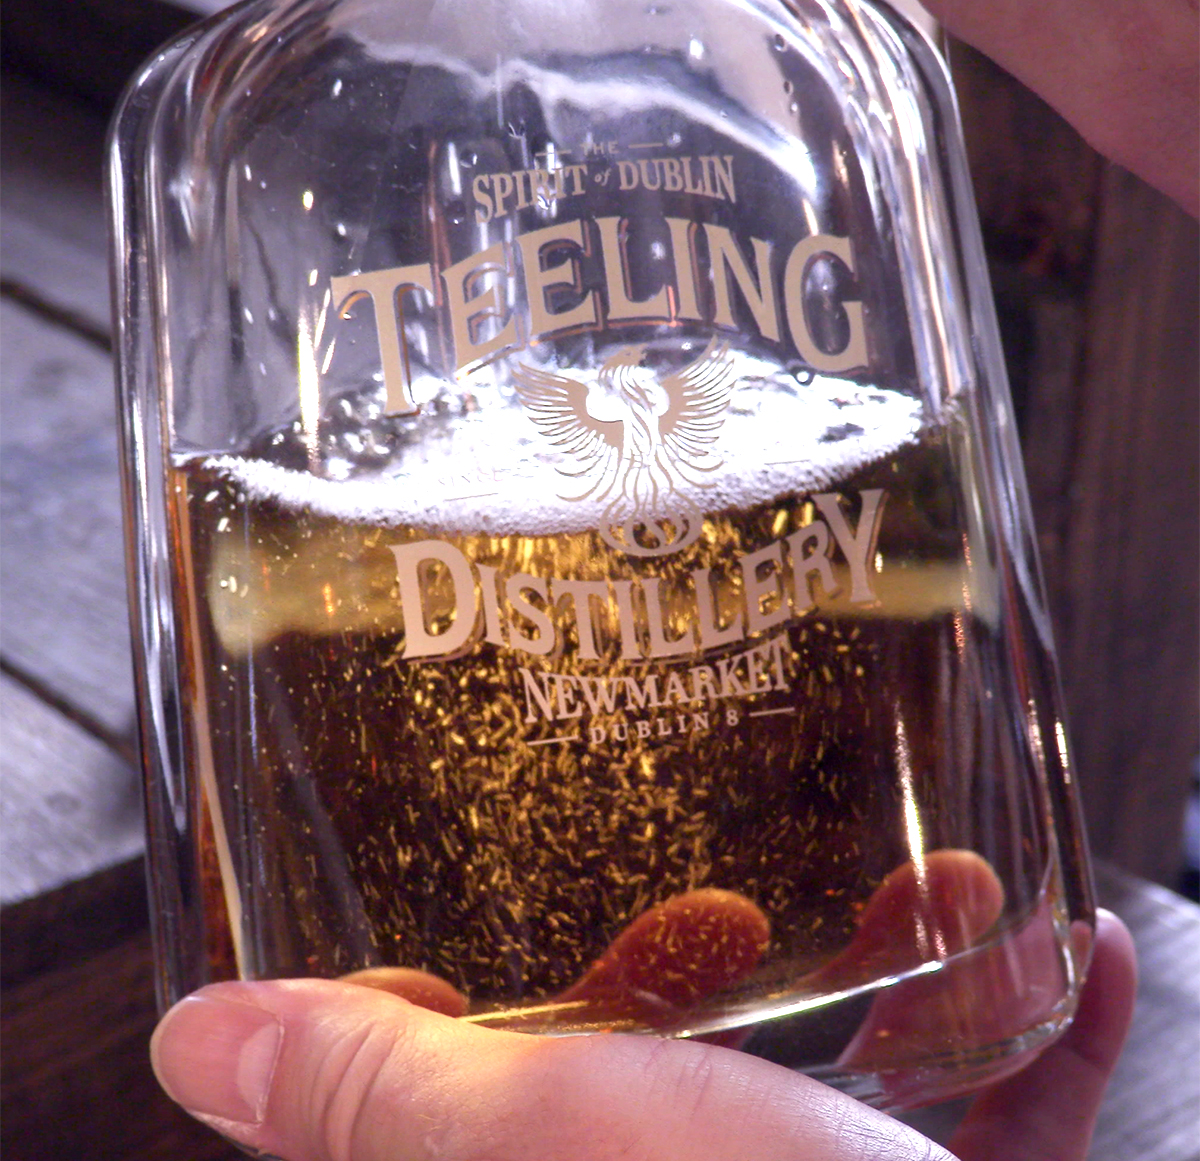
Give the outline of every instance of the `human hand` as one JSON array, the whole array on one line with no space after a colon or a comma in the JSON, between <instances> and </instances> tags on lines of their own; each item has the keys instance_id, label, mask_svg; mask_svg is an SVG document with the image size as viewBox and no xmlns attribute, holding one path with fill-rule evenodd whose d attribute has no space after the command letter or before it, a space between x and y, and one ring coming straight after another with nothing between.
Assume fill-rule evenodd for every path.
<instances>
[{"instance_id":1,"label":"human hand","mask_svg":"<svg viewBox=\"0 0 1200 1161\"><path fill-rule=\"evenodd\" d=\"M240 1144L298 1161L607 1161L611 1158L693 1161L867 1161L929 1161L950 1156L914 1131L809 1078L719 1046L632 1036L545 1038L488 1030L414 1005L392 993L341 982L309 980L214 984L171 1009L155 1035L151 1054L166 1091L193 1113ZM1135 982L1133 942L1117 918L1101 915L1091 970L1074 1025L1029 1068L984 1092L949 1146L964 1161L1083 1161L1103 1091L1129 1026Z\"/></svg>"},{"instance_id":2,"label":"human hand","mask_svg":"<svg viewBox=\"0 0 1200 1161\"><path fill-rule=\"evenodd\" d=\"M1200 19L1194 0L1077 0L1048 4L1041 0L922 0L924 7L954 35L982 51L1031 88L1074 125L1093 147L1174 199L1193 216L1200 214Z\"/></svg>"}]
</instances>

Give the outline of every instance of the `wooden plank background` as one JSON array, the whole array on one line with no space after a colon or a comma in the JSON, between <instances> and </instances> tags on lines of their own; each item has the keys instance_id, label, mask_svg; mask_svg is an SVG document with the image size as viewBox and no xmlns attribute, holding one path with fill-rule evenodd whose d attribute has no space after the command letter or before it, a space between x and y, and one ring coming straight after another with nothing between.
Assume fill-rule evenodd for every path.
<instances>
[{"instance_id":1,"label":"wooden plank background","mask_svg":"<svg viewBox=\"0 0 1200 1161\"><path fill-rule=\"evenodd\" d=\"M118 862L139 851L137 779L132 767L134 718L107 310L107 270L99 182L103 119L98 113L57 102L30 84L6 78L1 99L4 195L3 296L0 305L3 351L3 390L0 394L0 583L5 614L0 622L0 658L4 679L4 820L7 856L0 866L0 897L6 904ZM36 855L36 861L18 859L18 851ZM45 126L55 126L53 149Z\"/></svg>"},{"instance_id":2,"label":"wooden plank background","mask_svg":"<svg viewBox=\"0 0 1200 1161\"><path fill-rule=\"evenodd\" d=\"M1180 880L1183 812L1200 748L1200 239L1196 223L1166 198L1094 153L1059 116L979 53L954 45L951 55L1017 411L1061 667L1071 733L1093 851L1131 871L1172 887Z\"/></svg>"},{"instance_id":3,"label":"wooden plank background","mask_svg":"<svg viewBox=\"0 0 1200 1161\"><path fill-rule=\"evenodd\" d=\"M149 1067L147 1045L156 1017L146 909L138 775L134 768L134 711L127 623L109 334L107 265L100 191L100 162L106 114L8 72L0 89L0 174L3 178L0 433L0 586L4 615L0 625L0 816L5 856L0 868L2 971L0 1153L9 1161L232 1161L242 1155L178 1109L158 1090Z\"/></svg>"}]
</instances>

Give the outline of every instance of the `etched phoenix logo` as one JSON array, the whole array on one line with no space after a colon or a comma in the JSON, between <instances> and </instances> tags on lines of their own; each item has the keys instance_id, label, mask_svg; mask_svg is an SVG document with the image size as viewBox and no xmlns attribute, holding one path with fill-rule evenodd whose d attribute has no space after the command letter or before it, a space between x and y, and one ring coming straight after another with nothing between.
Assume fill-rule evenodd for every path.
<instances>
[{"instance_id":1,"label":"etched phoenix logo","mask_svg":"<svg viewBox=\"0 0 1200 1161\"><path fill-rule=\"evenodd\" d=\"M613 547L634 556L657 556L675 552L695 542L701 531L703 514L690 494L724 463L712 452L737 375L728 345L714 338L700 357L676 371L662 375L643 365L648 347L634 344L618 349L588 380L518 364L513 372L518 396L545 440L578 462L578 472L559 468L561 474L587 482L586 491L567 499L608 501L599 533Z\"/></svg>"}]
</instances>

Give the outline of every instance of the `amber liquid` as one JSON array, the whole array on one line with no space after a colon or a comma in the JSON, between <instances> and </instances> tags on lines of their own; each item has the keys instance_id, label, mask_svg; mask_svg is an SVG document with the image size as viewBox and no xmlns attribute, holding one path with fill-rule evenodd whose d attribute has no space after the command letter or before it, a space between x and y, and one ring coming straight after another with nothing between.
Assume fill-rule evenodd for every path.
<instances>
[{"instance_id":1,"label":"amber liquid","mask_svg":"<svg viewBox=\"0 0 1200 1161\"><path fill-rule=\"evenodd\" d=\"M420 969L454 985L475 1018L549 1031L638 1023L600 1004L557 1003L642 915L697 890L737 893L763 916L769 934L737 970L706 976L703 964L671 962L671 971L716 980L715 992L663 983L659 1019L666 1030L705 1031L871 987L1014 930L1044 902L1051 862L1037 763L1020 728L988 574L971 573L963 548L967 532L942 446L914 446L833 488L852 526L870 489L885 493L870 563L871 600L852 601L848 566L831 537L827 554L834 586L816 569L797 580L793 553L759 569L758 614L777 623L750 633L742 558L821 519L810 496L709 515L699 541L679 553L647 561L616 554L594 534L492 537L352 520L254 495L230 468L185 461L173 476L196 765L213 829L205 860L220 873L224 905L211 909L218 974L338 976L381 964ZM523 593L551 619L553 648L543 654L486 639L536 641L540 627L496 590L502 628L487 624L477 583L473 609L440 563L422 565L424 633L447 632L462 615L475 618L471 638L451 655L408 658L395 548L433 537L504 576L632 581L635 635L602 600L590 607L596 659L581 657L577 602ZM898 963L853 950L864 912L889 875L938 850L975 851L1003 888L998 912ZM696 634L695 569L711 569L714 631L742 623L741 637L710 650L649 658L645 578L657 578L664 641Z\"/></svg>"}]
</instances>

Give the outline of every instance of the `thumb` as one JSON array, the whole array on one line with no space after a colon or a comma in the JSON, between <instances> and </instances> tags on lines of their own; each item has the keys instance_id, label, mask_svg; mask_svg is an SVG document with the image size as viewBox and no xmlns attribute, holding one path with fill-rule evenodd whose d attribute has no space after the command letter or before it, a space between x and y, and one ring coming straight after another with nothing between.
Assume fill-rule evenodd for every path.
<instances>
[{"instance_id":1,"label":"thumb","mask_svg":"<svg viewBox=\"0 0 1200 1161\"><path fill-rule=\"evenodd\" d=\"M830 1088L766 1062L712 1045L620 1035L549 1038L489 1030L420 1008L390 993L339 982L309 980L214 984L177 1005L166 1015L152 1041L152 1058L163 1088L188 1110L241 1145L293 1161L604 1161L620 1156L625 1161L795 1161L928 1161L949 1156L909 1129Z\"/></svg>"}]
</instances>

